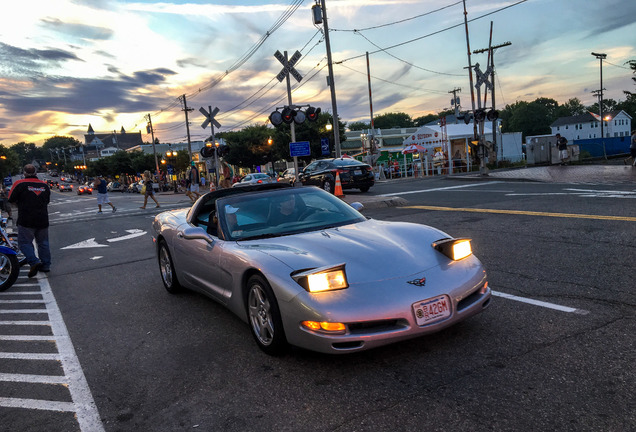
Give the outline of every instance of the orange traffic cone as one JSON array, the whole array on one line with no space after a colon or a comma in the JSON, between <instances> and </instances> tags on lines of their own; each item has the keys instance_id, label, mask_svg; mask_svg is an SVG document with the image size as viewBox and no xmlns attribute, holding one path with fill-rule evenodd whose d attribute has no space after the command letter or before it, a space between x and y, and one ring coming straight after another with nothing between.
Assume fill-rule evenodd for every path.
<instances>
[{"instance_id":1,"label":"orange traffic cone","mask_svg":"<svg viewBox=\"0 0 636 432\"><path fill-rule=\"evenodd\" d=\"M210 184L210 192L212 192L216 191L216 187L213 181L211 181Z\"/></svg>"},{"instance_id":2,"label":"orange traffic cone","mask_svg":"<svg viewBox=\"0 0 636 432\"><path fill-rule=\"evenodd\" d=\"M335 186L334 195L338 197L343 197L344 195L341 184L339 173L337 173L335 182Z\"/></svg>"}]
</instances>

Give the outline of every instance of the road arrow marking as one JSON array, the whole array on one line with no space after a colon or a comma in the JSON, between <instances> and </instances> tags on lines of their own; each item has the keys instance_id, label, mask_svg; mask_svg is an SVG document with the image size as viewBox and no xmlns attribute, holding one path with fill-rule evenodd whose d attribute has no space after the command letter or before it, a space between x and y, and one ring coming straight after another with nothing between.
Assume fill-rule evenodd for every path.
<instances>
[{"instance_id":1,"label":"road arrow marking","mask_svg":"<svg viewBox=\"0 0 636 432\"><path fill-rule=\"evenodd\" d=\"M118 241L130 239L141 236L146 234L146 231L145 231L138 229L130 229L132 230L127 230L125 231L131 234L115 238L109 239L106 240L109 242L116 242Z\"/></svg>"},{"instance_id":2,"label":"road arrow marking","mask_svg":"<svg viewBox=\"0 0 636 432\"><path fill-rule=\"evenodd\" d=\"M97 260L103 258L103 256L95 256L90 258L92 260Z\"/></svg>"},{"instance_id":3,"label":"road arrow marking","mask_svg":"<svg viewBox=\"0 0 636 432\"><path fill-rule=\"evenodd\" d=\"M104 245L100 244L95 241L95 237L87 240L78 243L61 248L62 250L67 249L85 248L102 247L108 247L108 245Z\"/></svg>"}]
</instances>

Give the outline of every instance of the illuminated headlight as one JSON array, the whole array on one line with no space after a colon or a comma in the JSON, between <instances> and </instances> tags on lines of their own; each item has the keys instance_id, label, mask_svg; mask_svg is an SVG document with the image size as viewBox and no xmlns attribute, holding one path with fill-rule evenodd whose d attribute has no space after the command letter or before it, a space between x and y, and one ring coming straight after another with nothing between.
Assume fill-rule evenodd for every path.
<instances>
[{"instance_id":1,"label":"illuminated headlight","mask_svg":"<svg viewBox=\"0 0 636 432\"><path fill-rule=\"evenodd\" d=\"M451 259L456 261L464 258L472 254L471 240L466 238L461 238L459 239L445 239L437 241L432 244L433 247Z\"/></svg>"},{"instance_id":2,"label":"illuminated headlight","mask_svg":"<svg viewBox=\"0 0 636 432\"><path fill-rule=\"evenodd\" d=\"M310 292L320 292L334 290L344 289L348 288L348 284L345 271L345 264L339 264L341 265L313 269L294 274L291 277L305 289Z\"/></svg>"}]
</instances>

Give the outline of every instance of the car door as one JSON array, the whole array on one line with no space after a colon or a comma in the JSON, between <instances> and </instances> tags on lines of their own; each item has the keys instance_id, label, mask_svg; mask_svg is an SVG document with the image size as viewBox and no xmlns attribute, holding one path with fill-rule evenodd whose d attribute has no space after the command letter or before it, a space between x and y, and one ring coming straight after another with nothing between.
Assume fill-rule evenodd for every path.
<instances>
[{"instance_id":1,"label":"car door","mask_svg":"<svg viewBox=\"0 0 636 432\"><path fill-rule=\"evenodd\" d=\"M220 265L225 243L218 235L216 231L206 229L216 222L209 219L214 219L215 208L212 202L212 211L209 202L208 205L198 205L198 211L189 222L180 226L175 247L175 252L179 257L179 264L185 285L217 300L222 303L226 302L230 287L225 283L227 279Z\"/></svg>"},{"instance_id":2,"label":"car door","mask_svg":"<svg viewBox=\"0 0 636 432\"><path fill-rule=\"evenodd\" d=\"M303 185L315 185L320 186L320 181L315 179L314 176L318 167L319 161L316 161L309 164L300 174L300 178Z\"/></svg>"}]
</instances>

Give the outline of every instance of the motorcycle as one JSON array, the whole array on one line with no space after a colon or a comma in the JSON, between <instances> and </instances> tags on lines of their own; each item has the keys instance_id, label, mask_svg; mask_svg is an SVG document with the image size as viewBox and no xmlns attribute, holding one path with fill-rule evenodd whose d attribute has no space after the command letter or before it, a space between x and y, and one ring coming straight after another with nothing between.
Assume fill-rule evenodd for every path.
<instances>
[{"instance_id":1,"label":"motorcycle","mask_svg":"<svg viewBox=\"0 0 636 432\"><path fill-rule=\"evenodd\" d=\"M17 240L17 235L7 233L5 229L7 221L5 217L0 220L0 292L5 291L13 285L18 278L20 267L26 263L26 257L19 251Z\"/></svg>"}]
</instances>

